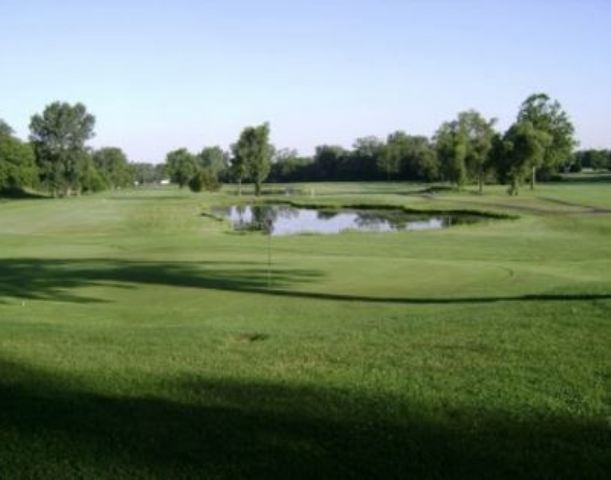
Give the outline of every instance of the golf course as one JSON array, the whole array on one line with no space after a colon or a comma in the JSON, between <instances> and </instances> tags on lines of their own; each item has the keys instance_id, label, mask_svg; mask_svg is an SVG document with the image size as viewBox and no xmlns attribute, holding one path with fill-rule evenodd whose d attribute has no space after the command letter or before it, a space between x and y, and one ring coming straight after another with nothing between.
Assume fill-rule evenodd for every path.
<instances>
[{"instance_id":1,"label":"golf course","mask_svg":"<svg viewBox=\"0 0 611 480\"><path fill-rule=\"evenodd\" d=\"M249 185L239 197L234 186L226 185L218 192L193 193L173 185L122 189L68 198L0 199L0 478L70 479L390 478L495 478L604 479L611 469L611 176L581 174L508 197L505 186L487 185L481 195L473 185L463 189L404 182L337 182L264 185L260 198ZM235 231L227 220L214 214L215 208L266 202L329 208L395 209L412 212L485 214L484 221L422 231L355 232L271 236L259 231Z\"/></svg>"}]
</instances>

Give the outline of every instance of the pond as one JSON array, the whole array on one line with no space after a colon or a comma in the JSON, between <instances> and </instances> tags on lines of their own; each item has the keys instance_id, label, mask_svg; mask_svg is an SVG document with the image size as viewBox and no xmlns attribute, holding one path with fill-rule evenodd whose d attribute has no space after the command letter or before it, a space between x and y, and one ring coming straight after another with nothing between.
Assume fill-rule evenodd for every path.
<instances>
[{"instance_id":1,"label":"pond","mask_svg":"<svg viewBox=\"0 0 611 480\"><path fill-rule=\"evenodd\" d=\"M484 220L483 216L460 214L444 214L408 213L400 209L336 209L296 207L284 204L268 204L264 205L240 205L213 209L211 213L229 220L235 230L242 231L261 231L276 236L310 233L317 234L335 234L345 231L380 232L434 230L461 224L469 224Z\"/></svg>"}]
</instances>

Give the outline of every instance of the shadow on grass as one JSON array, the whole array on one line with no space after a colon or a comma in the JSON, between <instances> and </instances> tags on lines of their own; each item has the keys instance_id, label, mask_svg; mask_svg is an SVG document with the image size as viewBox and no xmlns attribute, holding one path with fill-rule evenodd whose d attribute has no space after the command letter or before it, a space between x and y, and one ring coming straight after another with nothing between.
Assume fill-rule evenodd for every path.
<instances>
[{"instance_id":1,"label":"shadow on grass","mask_svg":"<svg viewBox=\"0 0 611 480\"><path fill-rule=\"evenodd\" d=\"M557 180L551 180L546 183L578 183L576 184L585 183L611 183L611 172L592 172L590 173L568 174L564 174Z\"/></svg>"},{"instance_id":2,"label":"shadow on grass","mask_svg":"<svg viewBox=\"0 0 611 480\"><path fill-rule=\"evenodd\" d=\"M529 294L513 296L451 297L383 297L337 293L294 290L295 286L317 282L324 274L318 270L272 268L268 270L265 264L234 262L153 262L100 259L75 260L69 259L0 259L0 301L7 297L35 300L48 300L81 303L100 303L106 300L80 295L72 290L85 287L106 286L118 288L135 288L139 285L156 285L249 293L299 299L401 304L461 304L507 302L521 302L586 301L611 299L611 293L587 293Z\"/></svg>"},{"instance_id":3,"label":"shadow on grass","mask_svg":"<svg viewBox=\"0 0 611 480\"><path fill-rule=\"evenodd\" d=\"M103 302L103 300L74 294L71 290L84 287L107 286L122 288L133 288L138 285L163 285L167 286L262 293L274 288L285 288L296 283L313 281L321 275L313 270L285 270L274 268L268 270L265 264L258 264L251 262L145 262L102 259L82 260L0 259L0 297L11 297L35 300L50 300L83 303Z\"/></svg>"},{"instance_id":4,"label":"shadow on grass","mask_svg":"<svg viewBox=\"0 0 611 480\"><path fill-rule=\"evenodd\" d=\"M9 361L0 360L0 474L3 478L326 478L513 478L606 478L611 462L607 454L611 444L611 431L603 419L551 417L531 411L517 416L499 412L447 408L440 412L393 397L369 397L350 391L272 383L245 383L234 380L193 378L167 381L162 386L172 392L172 399L142 396L115 397L89 392L57 376Z\"/></svg>"},{"instance_id":5,"label":"shadow on grass","mask_svg":"<svg viewBox=\"0 0 611 480\"><path fill-rule=\"evenodd\" d=\"M49 199L50 197L46 195L39 193L26 190L18 189L6 189L4 190L0 190L0 199Z\"/></svg>"},{"instance_id":6,"label":"shadow on grass","mask_svg":"<svg viewBox=\"0 0 611 480\"><path fill-rule=\"evenodd\" d=\"M160 201L167 200L165 201L176 200L184 200L190 198L185 195L176 195L159 193L159 194L146 193L142 194L134 193L128 191L128 193L123 195L123 193L116 195L104 197L106 199L112 201L149 201L156 200Z\"/></svg>"}]
</instances>

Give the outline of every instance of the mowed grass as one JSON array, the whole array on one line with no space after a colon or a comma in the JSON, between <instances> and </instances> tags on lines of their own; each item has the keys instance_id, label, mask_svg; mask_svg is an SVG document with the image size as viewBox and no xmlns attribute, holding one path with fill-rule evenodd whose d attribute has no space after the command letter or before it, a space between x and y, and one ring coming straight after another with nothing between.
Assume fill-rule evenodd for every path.
<instances>
[{"instance_id":1,"label":"mowed grass","mask_svg":"<svg viewBox=\"0 0 611 480\"><path fill-rule=\"evenodd\" d=\"M419 209L469 209L508 213L518 218L436 231L375 234L306 235L271 238L272 266L267 270L268 239L259 233L232 233L227 224L202 215L210 206L238 202L231 187L218 194L193 194L172 188L135 190L63 200L19 200L0 202L0 478L165 478L608 478L611 465L611 218L611 185L606 182L548 184L510 199L501 187L489 187L484 195L427 190L426 186L395 183L298 185L292 201L330 205L396 205Z\"/></svg>"}]
</instances>

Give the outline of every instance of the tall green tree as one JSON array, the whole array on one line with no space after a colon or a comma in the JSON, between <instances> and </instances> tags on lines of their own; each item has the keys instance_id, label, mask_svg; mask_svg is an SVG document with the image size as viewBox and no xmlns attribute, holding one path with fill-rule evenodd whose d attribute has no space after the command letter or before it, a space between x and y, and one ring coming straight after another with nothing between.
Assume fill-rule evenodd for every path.
<instances>
[{"instance_id":1,"label":"tall green tree","mask_svg":"<svg viewBox=\"0 0 611 480\"><path fill-rule=\"evenodd\" d=\"M274 151L273 147L269 141L270 128L268 123L263 124L255 127L246 127L242 132L237 142L232 147L233 159L232 164L240 169L236 174L241 189L241 181L246 176L252 180L255 186L255 195L260 195L262 184L269 174L271 166L271 161Z\"/></svg>"},{"instance_id":2,"label":"tall green tree","mask_svg":"<svg viewBox=\"0 0 611 480\"><path fill-rule=\"evenodd\" d=\"M436 133L434 139L443 177L447 180L453 183L459 188L463 186L467 180L467 171L466 160L468 152L468 138L467 133L463 125L459 121L443 122Z\"/></svg>"},{"instance_id":3,"label":"tall green tree","mask_svg":"<svg viewBox=\"0 0 611 480\"><path fill-rule=\"evenodd\" d=\"M386 143L379 155L377 164L379 169L385 174L387 181L394 175L398 174L401 168L401 165L409 149L409 142L408 135L402 131L399 131L389 134Z\"/></svg>"},{"instance_id":4,"label":"tall green tree","mask_svg":"<svg viewBox=\"0 0 611 480\"><path fill-rule=\"evenodd\" d=\"M34 152L30 144L23 142L12 135L13 130L4 122L0 119L0 192L7 191L21 190L25 187L32 187L36 186L38 178L38 171L35 160Z\"/></svg>"},{"instance_id":5,"label":"tall green tree","mask_svg":"<svg viewBox=\"0 0 611 480\"><path fill-rule=\"evenodd\" d=\"M553 141L551 135L537 128L529 121L523 120L515 123L509 128L504 137L503 146L504 152L502 156L503 160L502 168L505 176L509 181L510 185L508 192L512 195L517 195L522 181L533 167L542 163L546 150Z\"/></svg>"},{"instance_id":6,"label":"tall green tree","mask_svg":"<svg viewBox=\"0 0 611 480\"><path fill-rule=\"evenodd\" d=\"M423 136L409 135L401 131L398 131L388 136L388 138L384 153L392 155L398 163L400 178L410 180L433 180L438 177L439 167L436 152L428 138Z\"/></svg>"},{"instance_id":7,"label":"tall green tree","mask_svg":"<svg viewBox=\"0 0 611 480\"><path fill-rule=\"evenodd\" d=\"M531 123L534 128L548 135L550 139L542 155L536 159L536 163L531 163L531 190L535 187L537 169L543 168L549 171L554 171L562 165L570 161L573 149L577 143L574 137L574 127L567 114L557 100L552 100L546 93L537 93L529 96L522 104L518 116L517 122L527 121Z\"/></svg>"},{"instance_id":8,"label":"tall green tree","mask_svg":"<svg viewBox=\"0 0 611 480\"><path fill-rule=\"evenodd\" d=\"M110 187L104 175L97 168L92 155L90 152L86 152L82 158L82 163L79 172L79 183L81 191L86 192L100 192Z\"/></svg>"},{"instance_id":9,"label":"tall green tree","mask_svg":"<svg viewBox=\"0 0 611 480\"><path fill-rule=\"evenodd\" d=\"M116 147L105 147L98 150L94 151L92 158L94 164L107 186L112 189L123 188L132 185L134 177L134 169L129 165L127 157L121 149Z\"/></svg>"},{"instance_id":10,"label":"tall green tree","mask_svg":"<svg viewBox=\"0 0 611 480\"><path fill-rule=\"evenodd\" d=\"M468 175L476 180L478 184L479 192L482 193L485 178L491 166L490 155L495 134L494 126L496 119L487 120L478 112L474 110L469 110L464 112L459 113L458 121L464 131L467 138L467 153L465 158Z\"/></svg>"},{"instance_id":11,"label":"tall green tree","mask_svg":"<svg viewBox=\"0 0 611 480\"><path fill-rule=\"evenodd\" d=\"M238 195L242 195L242 183L247 179L248 171L248 166L246 158L242 155L237 152L237 144L233 144L231 147L232 153L233 153L231 161L231 173L238 185Z\"/></svg>"},{"instance_id":12,"label":"tall green tree","mask_svg":"<svg viewBox=\"0 0 611 480\"><path fill-rule=\"evenodd\" d=\"M71 104L64 102L54 102L46 107L42 114L36 114L31 118L30 127L30 138L34 148L42 182L51 192L55 197L58 193L65 196L73 192L80 193L81 189L81 174L87 163L87 155L86 142L94 136L95 117L87 112L86 108L82 103Z\"/></svg>"},{"instance_id":13,"label":"tall green tree","mask_svg":"<svg viewBox=\"0 0 611 480\"><path fill-rule=\"evenodd\" d=\"M410 136L408 154L404 161L403 169L405 172L405 177L409 179L419 180L432 181L438 178L440 167L435 148L426 136Z\"/></svg>"},{"instance_id":14,"label":"tall green tree","mask_svg":"<svg viewBox=\"0 0 611 480\"><path fill-rule=\"evenodd\" d=\"M166 156L166 171L169 176L171 181L178 184L180 188L185 187L193 176L198 172L199 168L197 162L197 158L185 148L181 148L168 153Z\"/></svg>"},{"instance_id":15,"label":"tall green tree","mask_svg":"<svg viewBox=\"0 0 611 480\"><path fill-rule=\"evenodd\" d=\"M460 188L467 180L476 180L482 193L485 177L490 167L490 160L489 155L492 149L495 132L493 127L496 120L487 120L478 112L473 109L459 113L456 120L442 124L435 136L435 141L444 176L449 180L455 183Z\"/></svg>"},{"instance_id":16,"label":"tall green tree","mask_svg":"<svg viewBox=\"0 0 611 480\"><path fill-rule=\"evenodd\" d=\"M372 135L370 136L360 137L355 140L353 144L353 149L350 156L352 164L350 170L351 179L362 180L372 180L378 178L378 164L380 157L384 151L385 143L381 138Z\"/></svg>"}]
</instances>

